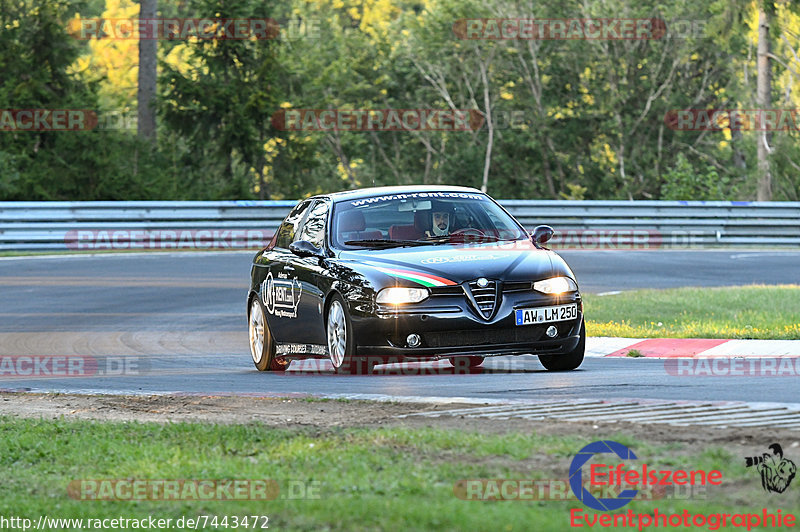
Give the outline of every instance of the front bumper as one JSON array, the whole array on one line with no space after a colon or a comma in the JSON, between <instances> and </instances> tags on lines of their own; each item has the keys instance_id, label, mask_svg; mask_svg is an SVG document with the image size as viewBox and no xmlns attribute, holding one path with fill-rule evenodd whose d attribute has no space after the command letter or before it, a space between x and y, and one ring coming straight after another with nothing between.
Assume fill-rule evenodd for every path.
<instances>
[{"instance_id":1,"label":"front bumper","mask_svg":"<svg viewBox=\"0 0 800 532\"><path fill-rule=\"evenodd\" d=\"M371 356L390 357L402 360L432 360L457 356L486 356L532 354L558 355L572 352L579 343L583 316L581 299L579 293L555 296L527 292L504 294L492 320L483 319L465 298L456 296L433 296L423 303L398 309L383 308L370 315L351 315L359 356ZM578 317L572 320L535 325L517 326L515 322L515 309L560 305L570 303L578 304ZM419 335L421 341L419 347L408 347L406 339L411 333ZM559 333L554 338L546 337L545 332L550 325L555 325Z\"/></svg>"}]
</instances>

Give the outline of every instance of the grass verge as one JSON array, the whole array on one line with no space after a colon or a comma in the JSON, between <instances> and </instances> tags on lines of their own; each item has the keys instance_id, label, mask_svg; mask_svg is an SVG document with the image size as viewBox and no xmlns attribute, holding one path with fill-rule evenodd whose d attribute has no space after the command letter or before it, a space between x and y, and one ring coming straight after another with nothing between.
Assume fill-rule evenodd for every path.
<instances>
[{"instance_id":1,"label":"grass verge","mask_svg":"<svg viewBox=\"0 0 800 532\"><path fill-rule=\"evenodd\" d=\"M605 296L585 294L585 309L588 336L600 336L646 338L664 337L673 338L796 339L800 339L800 285L749 286L713 288L686 288L655 290L638 290Z\"/></svg>"},{"instance_id":2,"label":"grass verge","mask_svg":"<svg viewBox=\"0 0 800 532\"><path fill-rule=\"evenodd\" d=\"M589 442L586 437L515 432L482 434L449 429L396 427L391 428L277 429L263 425L161 424L0 418L0 464L5 482L0 483L0 514L38 519L40 515L64 518L148 517L178 520L182 516L212 515L221 516L268 515L271 530L564 530L570 527L570 508L595 513L575 500L467 501L454 496L454 484L463 479L566 479L574 453ZM757 473L744 468L743 460L722 447L699 448L693 443L649 443L619 433L602 435L629 446L649 468L721 470L724 486L709 486L690 497L634 501L622 510L696 513L759 511L763 507L797 507L797 496L770 499L761 489ZM80 501L67 495L69 481L85 479L234 479L271 479L279 483L280 497L266 501ZM290 498L291 486L315 486L314 497Z\"/></svg>"}]
</instances>

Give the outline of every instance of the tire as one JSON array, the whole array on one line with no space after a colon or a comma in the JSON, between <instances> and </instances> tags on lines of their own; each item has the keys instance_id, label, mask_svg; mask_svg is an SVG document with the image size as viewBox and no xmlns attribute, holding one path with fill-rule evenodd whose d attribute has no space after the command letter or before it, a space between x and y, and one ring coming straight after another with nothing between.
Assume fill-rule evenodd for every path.
<instances>
[{"instance_id":1,"label":"tire","mask_svg":"<svg viewBox=\"0 0 800 532\"><path fill-rule=\"evenodd\" d=\"M331 299L326 316L326 335L330 360L336 373L345 374L370 374L374 366L372 361L356 358L356 346L351 319L346 304L340 295L336 294Z\"/></svg>"},{"instance_id":2,"label":"tire","mask_svg":"<svg viewBox=\"0 0 800 532\"><path fill-rule=\"evenodd\" d=\"M251 356L256 367L259 371L285 371L287 366L276 360L276 347L265 317L265 309L263 304L258 297L254 297L251 302L248 317L248 326Z\"/></svg>"},{"instance_id":3,"label":"tire","mask_svg":"<svg viewBox=\"0 0 800 532\"><path fill-rule=\"evenodd\" d=\"M581 364L584 358L586 337L585 326L585 322L582 320L580 332L580 339L575 349L571 352L559 355L539 355L539 359L542 365L549 371L569 371L578 368Z\"/></svg>"},{"instance_id":4,"label":"tire","mask_svg":"<svg viewBox=\"0 0 800 532\"><path fill-rule=\"evenodd\" d=\"M455 368L475 368L481 365L484 361L484 356L459 356L457 357L453 357L448 359L451 365Z\"/></svg>"}]
</instances>

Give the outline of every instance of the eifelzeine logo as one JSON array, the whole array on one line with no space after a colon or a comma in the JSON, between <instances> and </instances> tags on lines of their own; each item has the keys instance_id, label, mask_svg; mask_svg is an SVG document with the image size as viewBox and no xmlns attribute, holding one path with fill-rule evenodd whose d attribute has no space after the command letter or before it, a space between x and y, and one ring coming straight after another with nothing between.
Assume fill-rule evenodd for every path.
<instances>
[{"instance_id":1,"label":"eifelzeine logo","mask_svg":"<svg viewBox=\"0 0 800 532\"><path fill-rule=\"evenodd\" d=\"M783 493L788 488L796 474L797 468L794 462L784 456L782 446L777 443L773 443L768 447L771 452L766 452L759 456L745 457L745 463L746 467L754 467L760 474L762 486L765 491L777 493Z\"/></svg>"},{"instance_id":2,"label":"eifelzeine logo","mask_svg":"<svg viewBox=\"0 0 800 532\"><path fill-rule=\"evenodd\" d=\"M595 463L590 466L590 486L613 486L629 488L653 486L716 485L722 484L722 472L715 470L710 471L698 470L659 470L642 463L639 468L625 468L624 464L610 465L603 463ZM576 497L588 507L600 511L611 511L624 507L639 494L637 489L622 489L616 498L596 498L583 484L583 466L598 454L611 454L624 461L637 460L637 456L625 445L609 440L604 440L591 443L578 451L571 464L569 473L570 487Z\"/></svg>"}]
</instances>

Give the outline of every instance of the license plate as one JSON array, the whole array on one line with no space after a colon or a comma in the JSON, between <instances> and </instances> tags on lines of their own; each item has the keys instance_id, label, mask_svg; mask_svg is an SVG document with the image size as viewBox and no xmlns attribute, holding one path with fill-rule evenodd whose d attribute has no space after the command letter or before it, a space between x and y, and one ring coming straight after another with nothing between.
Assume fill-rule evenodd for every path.
<instances>
[{"instance_id":1,"label":"license plate","mask_svg":"<svg viewBox=\"0 0 800 532\"><path fill-rule=\"evenodd\" d=\"M516 325L519 326L570 320L577 319L577 304L569 304L558 306L544 307L521 309L515 310Z\"/></svg>"}]
</instances>

